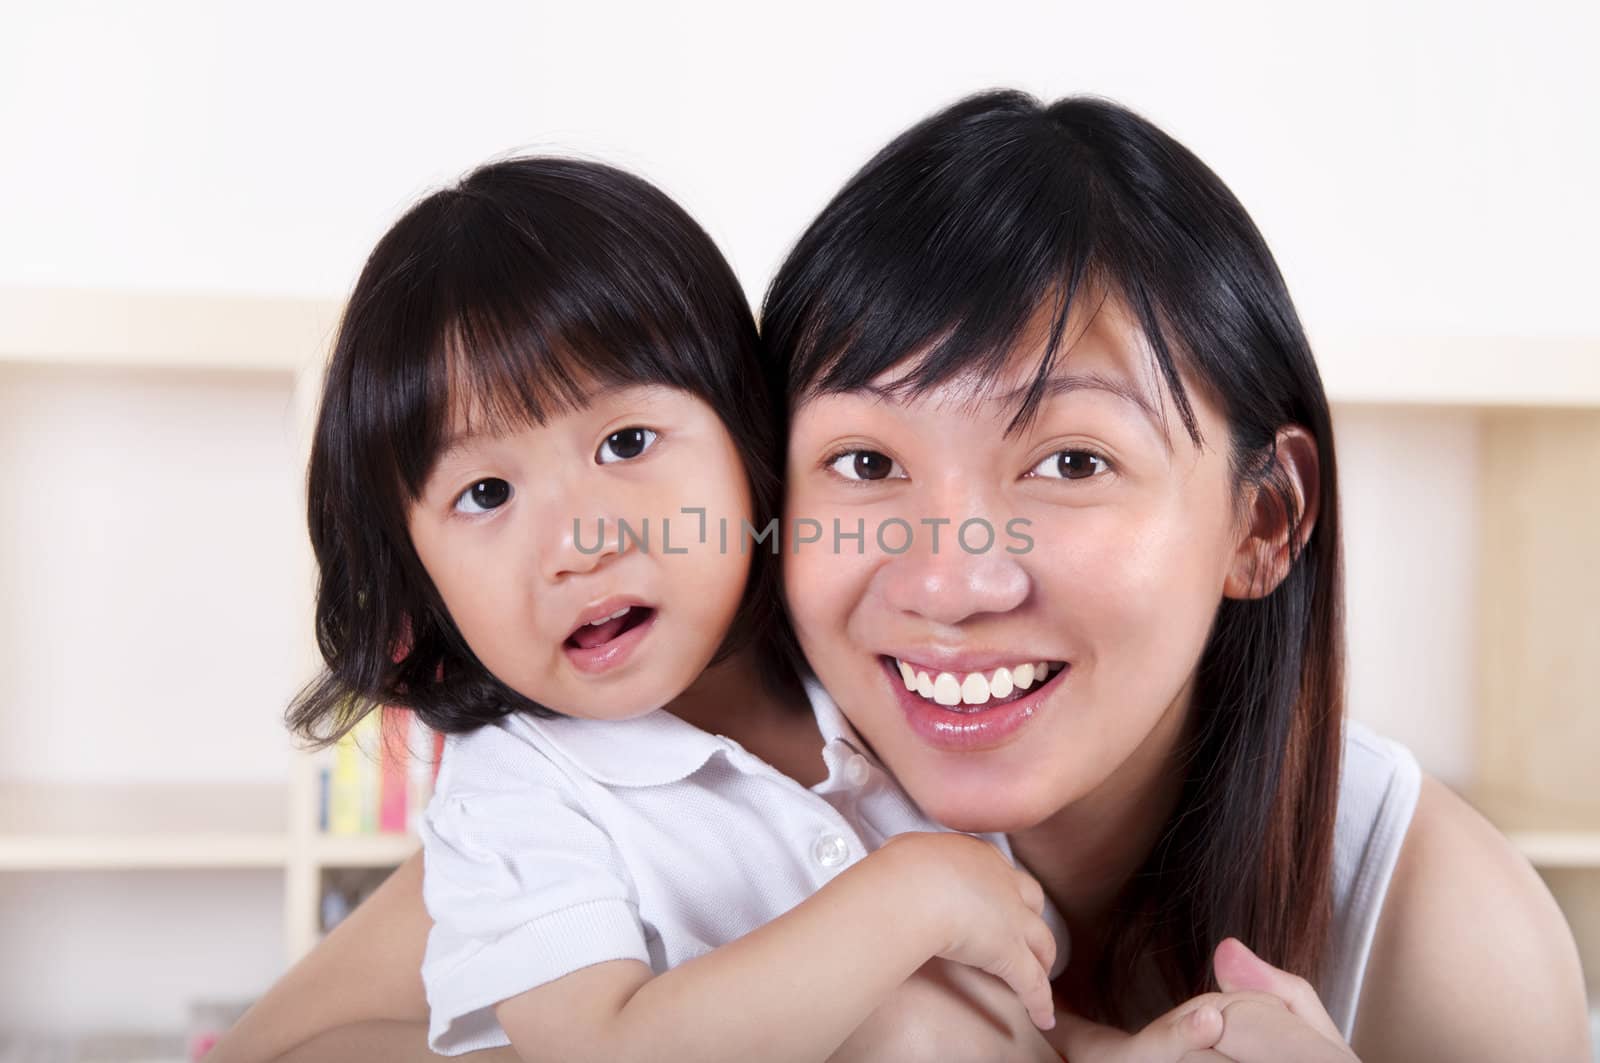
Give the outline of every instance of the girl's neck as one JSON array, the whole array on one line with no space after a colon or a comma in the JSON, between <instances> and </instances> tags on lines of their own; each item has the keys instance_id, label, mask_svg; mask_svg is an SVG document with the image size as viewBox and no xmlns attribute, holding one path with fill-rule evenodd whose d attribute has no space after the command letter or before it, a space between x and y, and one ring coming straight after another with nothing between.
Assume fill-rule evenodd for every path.
<instances>
[{"instance_id":1,"label":"girl's neck","mask_svg":"<svg viewBox=\"0 0 1600 1063\"><path fill-rule=\"evenodd\" d=\"M666 710L703 730L730 738L802 784L811 785L825 777L826 771L820 755L822 741L813 715L797 683L793 692L777 689L779 685L768 681L755 652L747 648L706 669Z\"/></svg>"},{"instance_id":2,"label":"girl's neck","mask_svg":"<svg viewBox=\"0 0 1600 1063\"><path fill-rule=\"evenodd\" d=\"M1034 875L1066 919L1071 933L1071 959L1057 991L1071 1004L1075 996L1074 985L1091 977L1108 930L1117 896L1153 850L1180 796L1184 772L1176 757L1187 719L1193 683L1192 677L1145 740L1125 762L1095 790L1034 827L1010 835L1016 859Z\"/></svg>"}]
</instances>

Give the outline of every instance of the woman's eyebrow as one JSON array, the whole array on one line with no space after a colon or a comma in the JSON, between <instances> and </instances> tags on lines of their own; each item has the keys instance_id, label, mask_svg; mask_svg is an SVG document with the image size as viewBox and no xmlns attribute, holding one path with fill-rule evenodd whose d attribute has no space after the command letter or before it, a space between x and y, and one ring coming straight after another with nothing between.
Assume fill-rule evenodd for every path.
<instances>
[{"instance_id":1,"label":"woman's eyebrow","mask_svg":"<svg viewBox=\"0 0 1600 1063\"><path fill-rule=\"evenodd\" d=\"M1144 392L1125 380L1093 372L1071 374L1053 374L1044 380L1042 398L1049 398L1082 390L1104 391L1134 405L1163 437L1165 432L1160 413ZM998 396L1002 401L1019 403L1025 400L1035 385L1031 383Z\"/></svg>"},{"instance_id":2,"label":"woman's eyebrow","mask_svg":"<svg viewBox=\"0 0 1600 1063\"><path fill-rule=\"evenodd\" d=\"M1082 373L1067 373L1053 374L1043 380L1042 400L1082 390L1104 391L1136 407L1161 437L1166 440L1167 435L1161 414L1142 391L1127 381L1091 371ZM870 395L879 400L893 403L903 399L904 391L896 382L885 384L867 382L854 391ZM1028 397L1037 382L1031 382L1006 392L995 392L990 396L1005 404L1022 404Z\"/></svg>"}]
</instances>

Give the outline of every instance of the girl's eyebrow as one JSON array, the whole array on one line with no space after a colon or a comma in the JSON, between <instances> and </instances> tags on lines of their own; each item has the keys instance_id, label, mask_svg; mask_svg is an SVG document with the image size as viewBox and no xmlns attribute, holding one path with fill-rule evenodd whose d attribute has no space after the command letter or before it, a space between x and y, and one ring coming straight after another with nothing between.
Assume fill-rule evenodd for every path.
<instances>
[{"instance_id":1,"label":"girl's eyebrow","mask_svg":"<svg viewBox=\"0 0 1600 1063\"><path fill-rule=\"evenodd\" d=\"M501 439L504 433L490 430L481 426L481 422L469 422L446 435L439 449L436 464L441 464L476 446ZM622 381L599 381L591 384L585 389L581 401L573 405L572 409L586 409L600 401L630 392L645 393L672 390L665 385Z\"/></svg>"},{"instance_id":2,"label":"girl's eyebrow","mask_svg":"<svg viewBox=\"0 0 1600 1063\"><path fill-rule=\"evenodd\" d=\"M485 441L495 438L491 433L470 430L448 436L439 450L435 465L442 464Z\"/></svg>"}]
</instances>

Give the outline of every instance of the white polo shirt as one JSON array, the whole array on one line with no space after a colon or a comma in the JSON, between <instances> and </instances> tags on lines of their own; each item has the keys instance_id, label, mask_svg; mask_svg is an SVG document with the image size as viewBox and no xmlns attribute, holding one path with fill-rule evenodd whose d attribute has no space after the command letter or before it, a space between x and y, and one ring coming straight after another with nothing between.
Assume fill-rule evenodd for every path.
<instances>
[{"instance_id":1,"label":"white polo shirt","mask_svg":"<svg viewBox=\"0 0 1600 1063\"><path fill-rule=\"evenodd\" d=\"M944 830L925 816L873 758L819 684L806 683L821 735L827 778L809 790L729 739L713 735L660 710L624 722L515 716L447 740L434 795L422 820L425 903L433 921L422 970L430 1010L429 1047L447 1056L510 1043L492 1013L495 1004L584 967L613 959L637 959L658 974L740 937L790 909L897 832ZM1057 916L1058 970L1066 961L1064 933ZM983 835L1008 857L1012 854L1002 835Z\"/></svg>"}]
</instances>

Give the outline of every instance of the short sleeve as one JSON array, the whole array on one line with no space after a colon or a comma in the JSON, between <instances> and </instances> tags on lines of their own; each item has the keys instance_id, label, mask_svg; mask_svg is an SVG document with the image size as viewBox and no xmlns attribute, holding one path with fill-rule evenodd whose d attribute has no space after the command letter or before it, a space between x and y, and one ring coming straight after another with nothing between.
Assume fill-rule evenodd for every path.
<instances>
[{"instance_id":1,"label":"short sleeve","mask_svg":"<svg viewBox=\"0 0 1600 1063\"><path fill-rule=\"evenodd\" d=\"M572 786L550 776L547 759L524 745L526 780L493 768L475 775L471 763L473 743L457 745L448 784L431 801L422 820L425 903L435 925L429 936L422 972L430 1008L429 1044L434 1051L448 1055L509 1043L492 1012L499 1002L593 964L622 958L650 962L635 889L611 838L578 803Z\"/></svg>"}]
</instances>

